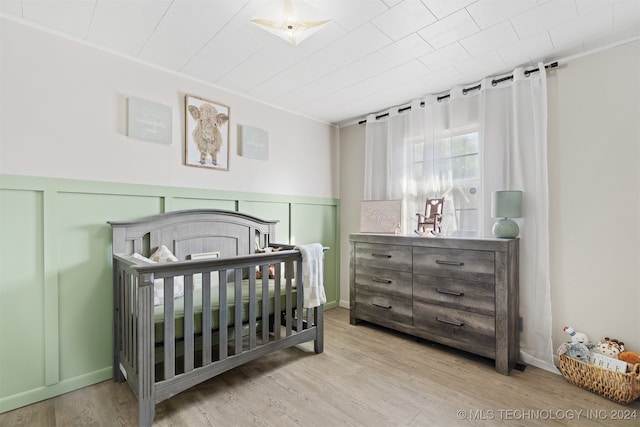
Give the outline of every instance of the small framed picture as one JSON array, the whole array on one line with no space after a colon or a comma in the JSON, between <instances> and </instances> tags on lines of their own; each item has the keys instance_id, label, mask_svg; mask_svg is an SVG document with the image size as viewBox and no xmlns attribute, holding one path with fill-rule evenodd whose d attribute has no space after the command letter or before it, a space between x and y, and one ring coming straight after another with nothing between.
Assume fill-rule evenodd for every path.
<instances>
[{"instance_id":1,"label":"small framed picture","mask_svg":"<svg viewBox=\"0 0 640 427\"><path fill-rule=\"evenodd\" d=\"M360 231L364 233L392 233L399 234L401 230L402 214L402 200L369 200L361 202L361 208Z\"/></svg>"},{"instance_id":2,"label":"small framed picture","mask_svg":"<svg viewBox=\"0 0 640 427\"><path fill-rule=\"evenodd\" d=\"M185 95L185 165L223 170L229 170L229 124L230 110L228 106L191 95Z\"/></svg>"}]
</instances>

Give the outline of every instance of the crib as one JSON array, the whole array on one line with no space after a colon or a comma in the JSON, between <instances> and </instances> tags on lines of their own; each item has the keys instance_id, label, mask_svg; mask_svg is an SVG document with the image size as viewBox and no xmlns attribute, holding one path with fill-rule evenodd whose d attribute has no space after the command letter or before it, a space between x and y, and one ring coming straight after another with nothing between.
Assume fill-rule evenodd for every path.
<instances>
[{"instance_id":1,"label":"crib","mask_svg":"<svg viewBox=\"0 0 640 427\"><path fill-rule=\"evenodd\" d=\"M295 246L274 243L276 221L267 221L233 211L200 209L170 212L134 221L110 221L113 237L113 381L127 381L139 402L139 425L148 426L153 423L156 404L217 375L278 350L312 341L315 353L323 352L323 305L305 309L301 251ZM174 257L172 262L143 263L158 248L168 249ZM257 249L278 248L270 253L256 253Z\"/></svg>"}]
</instances>

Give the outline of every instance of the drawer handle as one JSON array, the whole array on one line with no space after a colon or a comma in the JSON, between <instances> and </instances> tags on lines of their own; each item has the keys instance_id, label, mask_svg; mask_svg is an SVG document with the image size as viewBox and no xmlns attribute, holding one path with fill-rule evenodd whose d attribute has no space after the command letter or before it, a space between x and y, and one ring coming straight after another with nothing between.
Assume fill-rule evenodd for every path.
<instances>
[{"instance_id":1,"label":"drawer handle","mask_svg":"<svg viewBox=\"0 0 640 427\"><path fill-rule=\"evenodd\" d=\"M461 327L464 326L464 323L460 322L455 322L444 319L439 319L441 318L436 317L436 321L447 324L452 325L457 327Z\"/></svg>"},{"instance_id":2,"label":"drawer handle","mask_svg":"<svg viewBox=\"0 0 640 427\"><path fill-rule=\"evenodd\" d=\"M372 305L374 305L374 306L386 309L390 309L393 307L390 305L384 305L373 302Z\"/></svg>"},{"instance_id":3,"label":"drawer handle","mask_svg":"<svg viewBox=\"0 0 640 427\"><path fill-rule=\"evenodd\" d=\"M391 258L392 256L387 254L383 254L373 253L370 255L375 258Z\"/></svg>"},{"instance_id":4,"label":"drawer handle","mask_svg":"<svg viewBox=\"0 0 640 427\"><path fill-rule=\"evenodd\" d=\"M457 266L464 266L464 262L456 261L439 260L435 260L436 264L444 265Z\"/></svg>"},{"instance_id":5,"label":"drawer handle","mask_svg":"<svg viewBox=\"0 0 640 427\"><path fill-rule=\"evenodd\" d=\"M392 280L379 278L372 278L372 281L380 283L391 284L392 282Z\"/></svg>"},{"instance_id":6,"label":"drawer handle","mask_svg":"<svg viewBox=\"0 0 640 427\"><path fill-rule=\"evenodd\" d=\"M455 296L464 296L464 293L462 292L455 291L443 290L436 288L436 292L443 294Z\"/></svg>"}]
</instances>

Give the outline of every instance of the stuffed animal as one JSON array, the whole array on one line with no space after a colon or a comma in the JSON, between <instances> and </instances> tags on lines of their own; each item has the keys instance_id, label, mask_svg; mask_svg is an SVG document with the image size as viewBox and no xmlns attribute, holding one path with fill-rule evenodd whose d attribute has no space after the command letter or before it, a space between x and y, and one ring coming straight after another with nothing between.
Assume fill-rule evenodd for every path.
<instances>
[{"instance_id":1,"label":"stuffed animal","mask_svg":"<svg viewBox=\"0 0 640 427\"><path fill-rule=\"evenodd\" d=\"M282 248L278 247L278 248L267 247L263 249L262 248L258 248L258 252L261 253L268 253L280 251ZM268 275L269 279L274 279L275 277L275 264L269 264L268 269ZM263 275L263 268L261 265L256 273L256 278L258 279L262 279Z\"/></svg>"},{"instance_id":2,"label":"stuffed animal","mask_svg":"<svg viewBox=\"0 0 640 427\"><path fill-rule=\"evenodd\" d=\"M585 363L590 363L590 352L586 345L577 342L573 343L565 342L558 348L557 353L559 355L565 354L569 356Z\"/></svg>"},{"instance_id":3,"label":"stuffed animal","mask_svg":"<svg viewBox=\"0 0 640 427\"><path fill-rule=\"evenodd\" d=\"M571 326L564 326L563 331L568 333L570 335L572 344L573 343L579 343L584 344L586 345L589 341L589 340L586 334L580 332L576 332Z\"/></svg>"},{"instance_id":4,"label":"stuffed animal","mask_svg":"<svg viewBox=\"0 0 640 427\"><path fill-rule=\"evenodd\" d=\"M619 354L624 351L624 344L621 340L606 337L598 343L593 349L593 352L602 354L606 356L614 358L618 358Z\"/></svg>"},{"instance_id":5,"label":"stuffed animal","mask_svg":"<svg viewBox=\"0 0 640 427\"><path fill-rule=\"evenodd\" d=\"M629 351L621 351L617 358L626 362L631 365L640 364L640 354Z\"/></svg>"}]
</instances>

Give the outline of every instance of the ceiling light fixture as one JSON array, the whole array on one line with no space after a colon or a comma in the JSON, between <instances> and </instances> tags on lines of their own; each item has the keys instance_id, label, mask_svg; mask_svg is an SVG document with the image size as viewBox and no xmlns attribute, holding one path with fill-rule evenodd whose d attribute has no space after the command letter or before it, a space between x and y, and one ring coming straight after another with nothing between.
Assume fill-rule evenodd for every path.
<instances>
[{"instance_id":1,"label":"ceiling light fixture","mask_svg":"<svg viewBox=\"0 0 640 427\"><path fill-rule=\"evenodd\" d=\"M260 14L264 17L259 18L255 18L250 21L261 28L269 32L282 38L295 46L317 31L331 20L323 20L319 18L319 11L301 0L284 0L282 10L278 11L271 7L265 10Z\"/></svg>"}]
</instances>

